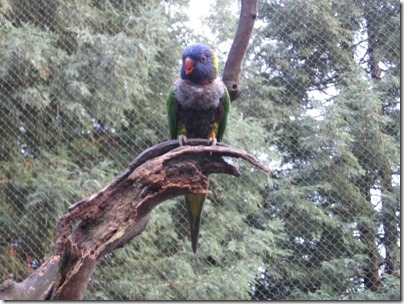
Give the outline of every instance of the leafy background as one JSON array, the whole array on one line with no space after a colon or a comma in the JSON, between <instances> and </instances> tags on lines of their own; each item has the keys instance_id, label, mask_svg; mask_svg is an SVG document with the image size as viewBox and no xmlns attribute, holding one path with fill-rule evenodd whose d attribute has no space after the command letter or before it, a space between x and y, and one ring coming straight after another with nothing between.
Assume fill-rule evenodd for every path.
<instances>
[{"instance_id":1,"label":"leafy background","mask_svg":"<svg viewBox=\"0 0 404 304\"><path fill-rule=\"evenodd\" d=\"M243 95L233 103L224 142L248 151L272 168L272 175L266 175L240 162L241 178L213 176L202 223L200 245L196 256L191 250L183 198L166 201L154 211L146 230L122 249L104 257L89 285L85 299L132 300L163 299L184 300L249 300L316 300L399 300L400 294L400 2L390 0L304 0L260 0L256 25L242 70ZM53 0L0 0L0 281L10 278L21 280L40 265L53 248L56 222L69 205L99 190L143 150L169 138L164 100L170 86L178 76L180 52L185 45L201 40L217 49L222 67L238 21L239 1L214 0L204 21L213 34L204 38L190 27L186 0Z\"/></svg>"}]
</instances>

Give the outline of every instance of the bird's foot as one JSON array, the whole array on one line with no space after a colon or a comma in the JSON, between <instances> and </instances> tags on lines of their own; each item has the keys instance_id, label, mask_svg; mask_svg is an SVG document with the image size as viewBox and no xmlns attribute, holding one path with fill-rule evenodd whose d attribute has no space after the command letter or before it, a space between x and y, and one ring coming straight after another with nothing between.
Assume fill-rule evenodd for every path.
<instances>
[{"instance_id":1,"label":"bird's foot","mask_svg":"<svg viewBox=\"0 0 404 304\"><path fill-rule=\"evenodd\" d=\"M180 135L178 136L179 146L182 146L187 145L187 137L184 135Z\"/></svg>"},{"instance_id":2,"label":"bird's foot","mask_svg":"<svg viewBox=\"0 0 404 304\"><path fill-rule=\"evenodd\" d=\"M209 137L208 145L211 146L215 146L217 143L217 139L214 137L210 138Z\"/></svg>"}]
</instances>

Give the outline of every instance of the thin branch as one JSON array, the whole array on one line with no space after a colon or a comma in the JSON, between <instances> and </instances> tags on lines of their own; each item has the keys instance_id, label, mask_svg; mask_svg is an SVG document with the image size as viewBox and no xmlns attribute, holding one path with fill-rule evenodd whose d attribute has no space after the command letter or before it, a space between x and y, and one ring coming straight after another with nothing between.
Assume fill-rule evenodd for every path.
<instances>
[{"instance_id":1,"label":"thin branch","mask_svg":"<svg viewBox=\"0 0 404 304\"><path fill-rule=\"evenodd\" d=\"M255 20L257 16L257 0L241 0L241 11L238 26L224 69L222 79L228 90L232 101L238 98L241 92L239 84L241 70L241 66L252 32Z\"/></svg>"}]
</instances>

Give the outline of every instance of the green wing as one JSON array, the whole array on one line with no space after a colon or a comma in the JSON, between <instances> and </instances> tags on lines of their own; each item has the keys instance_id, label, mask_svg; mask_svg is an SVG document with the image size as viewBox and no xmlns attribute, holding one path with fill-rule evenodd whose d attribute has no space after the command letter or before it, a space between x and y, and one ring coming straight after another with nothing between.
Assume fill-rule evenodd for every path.
<instances>
[{"instance_id":1,"label":"green wing","mask_svg":"<svg viewBox=\"0 0 404 304\"><path fill-rule=\"evenodd\" d=\"M176 103L174 93L172 89L170 89L168 96L166 100L167 113L168 117L168 122L171 139L176 139L177 137L177 127L176 108Z\"/></svg>"},{"instance_id":2,"label":"green wing","mask_svg":"<svg viewBox=\"0 0 404 304\"><path fill-rule=\"evenodd\" d=\"M222 141L223 135L227 125L227 121L228 115L230 108L230 96L227 89L225 87L224 94L220 100L222 106L219 124L218 133L216 137L219 142Z\"/></svg>"}]
</instances>

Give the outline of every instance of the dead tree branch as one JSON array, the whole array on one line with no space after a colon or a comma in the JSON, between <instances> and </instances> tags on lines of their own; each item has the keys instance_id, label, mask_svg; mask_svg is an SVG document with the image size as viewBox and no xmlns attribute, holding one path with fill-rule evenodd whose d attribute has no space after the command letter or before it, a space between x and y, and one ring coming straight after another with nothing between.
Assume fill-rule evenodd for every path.
<instances>
[{"instance_id":1,"label":"dead tree branch","mask_svg":"<svg viewBox=\"0 0 404 304\"><path fill-rule=\"evenodd\" d=\"M151 211L159 204L168 199L188 193L204 193L208 182L208 176L213 173L223 173L239 177L240 173L236 167L226 162L222 157L232 157L244 159L262 170L269 172L269 169L245 152L236 148L222 144L210 147L207 140L192 139L188 141L188 145L179 147L177 140L167 141L146 150L135 159L105 187L95 194L72 205L66 214L60 218L57 228L56 248L54 253L45 263L23 282L17 283L9 281L0 288L0 299L27 299L80 300L84 298L85 291L98 262L103 256L120 247L143 231L148 223Z\"/></svg>"},{"instance_id":2,"label":"dead tree branch","mask_svg":"<svg viewBox=\"0 0 404 304\"><path fill-rule=\"evenodd\" d=\"M241 0L241 9L239 21L236 33L224 68L222 79L228 90L232 101L238 98L241 92L239 84L241 70L241 66L252 32L255 20L257 16L257 0Z\"/></svg>"}]
</instances>

